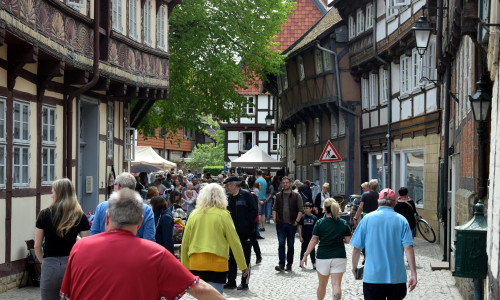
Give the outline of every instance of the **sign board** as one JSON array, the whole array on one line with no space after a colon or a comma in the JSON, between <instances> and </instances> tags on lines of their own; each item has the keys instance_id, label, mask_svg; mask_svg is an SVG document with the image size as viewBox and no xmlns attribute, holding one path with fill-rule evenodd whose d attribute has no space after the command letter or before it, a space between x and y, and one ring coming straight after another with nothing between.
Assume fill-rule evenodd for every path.
<instances>
[{"instance_id":1,"label":"sign board","mask_svg":"<svg viewBox=\"0 0 500 300\"><path fill-rule=\"evenodd\" d=\"M338 153L336 149L335 149L330 141L328 141L323 151L319 160L319 162L331 162L342 161L342 159Z\"/></svg>"}]
</instances>

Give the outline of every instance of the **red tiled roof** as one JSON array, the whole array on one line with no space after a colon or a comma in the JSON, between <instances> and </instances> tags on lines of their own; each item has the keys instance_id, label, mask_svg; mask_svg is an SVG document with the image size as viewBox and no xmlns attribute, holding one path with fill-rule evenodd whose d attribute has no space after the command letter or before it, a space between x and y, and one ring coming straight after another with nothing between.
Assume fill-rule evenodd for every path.
<instances>
[{"instance_id":1,"label":"red tiled roof","mask_svg":"<svg viewBox=\"0 0 500 300\"><path fill-rule=\"evenodd\" d=\"M173 139L167 139L165 145L165 149L169 150L186 151L191 152L191 140L183 139L183 131L181 128L177 133ZM148 136L146 140L142 134L138 134L137 139L137 146L150 146L156 149L163 149L164 145L164 138L158 138L161 129L155 129L155 137L149 137ZM182 139L179 145L177 142L178 139Z\"/></svg>"}]
</instances>

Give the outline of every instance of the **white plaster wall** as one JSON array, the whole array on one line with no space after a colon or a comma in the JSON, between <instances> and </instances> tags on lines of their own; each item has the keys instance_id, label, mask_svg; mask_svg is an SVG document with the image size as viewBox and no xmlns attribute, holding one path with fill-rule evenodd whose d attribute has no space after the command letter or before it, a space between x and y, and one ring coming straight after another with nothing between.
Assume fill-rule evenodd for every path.
<instances>
[{"instance_id":1,"label":"white plaster wall","mask_svg":"<svg viewBox=\"0 0 500 300\"><path fill-rule=\"evenodd\" d=\"M228 143L227 148L227 153L230 154L238 154L239 152L239 144L237 143Z\"/></svg>"},{"instance_id":2,"label":"white plaster wall","mask_svg":"<svg viewBox=\"0 0 500 300\"><path fill-rule=\"evenodd\" d=\"M41 199L40 208L41 210L48 207L53 201L52 197L51 199L51 194L46 194L48 195L41 195Z\"/></svg>"},{"instance_id":3,"label":"white plaster wall","mask_svg":"<svg viewBox=\"0 0 500 300\"><path fill-rule=\"evenodd\" d=\"M385 18L380 21L377 22L376 35L377 42L378 42L382 40L386 37L386 25Z\"/></svg>"},{"instance_id":4,"label":"white plaster wall","mask_svg":"<svg viewBox=\"0 0 500 300\"><path fill-rule=\"evenodd\" d=\"M407 119L407 118L411 117L412 113L412 106L411 99L407 99L402 101L401 102L401 120Z\"/></svg>"},{"instance_id":5,"label":"white plaster wall","mask_svg":"<svg viewBox=\"0 0 500 300\"><path fill-rule=\"evenodd\" d=\"M254 118L241 117L243 118L240 118L240 123L243 124L253 124L256 122L252 119Z\"/></svg>"},{"instance_id":6,"label":"white plaster wall","mask_svg":"<svg viewBox=\"0 0 500 300\"><path fill-rule=\"evenodd\" d=\"M401 120L401 111L400 113L401 107L400 108L401 104L400 103L397 99L393 99L392 102L392 122L397 122Z\"/></svg>"},{"instance_id":7,"label":"white plaster wall","mask_svg":"<svg viewBox=\"0 0 500 300\"><path fill-rule=\"evenodd\" d=\"M370 126L373 127L377 127L379 125L378 122L378 111L376 110L371 112L370 113Z\"/></svg>"},{"instance_id":8,"label":"white plaster wall","mask_svg":"<svg viewBox=\"0 0 500 300\"><path fill-rule=\"evenodd\" d=\"M377 0L377 18L385 14L386 12L386 7L385 0Z\"/></svg>"},{"instance_id":9,"label":"white plaster wall","mask_svg":"<svg viewBox=\"0 0 500 300\"><path fill-rule=\"evenodd\" d=\"M269 132L267 131L259 131L258 134L258 140L263 141L267 141L269 140L268 136L269 138Z\"/></svg>"},{"instance_id":10,"label":"white plaster wall","mask_svg":"<svg viewBox=\"0 0 500 300\"><path fill-rule=\"evenodd\" d=\"M399 64L397 64L391 63L391 87L392 91L391 91L393 94L399 92L400 90L400 68Z\"/></svg>"},{"instance_id":11,"label":"white plaster wall","mask_svg":"<svg viewBox=\"0 0 500 300\"><path fill-rule=\"evenodd\" d=\"M264 124L266 123L265 119L268 113L269 112L265 112L259 111L257 114L258 118L257 116L257 123Z\"/></svg>"},{"instance_id":12,"label":"white plaster wall","mask_svg":"<svg viewBox=\"0 0 500 300\"><path fill-rule=\"evenodd\" d=\"M410 18L412 14L412 11L410 7L409 7L403 11L399 10L400 14L400 24L402 24Z\"/></svg>"},{"instance_id":13,"label":"white plaster wall","mask_svg":"<svg viewBox=\"0 0 500 300\"><path fill-rule=\"evenodd\" d=\"M239 140L239 136L238 133L240 132L236 131L228 131L228 140Z\"/></svg>"},{"instance_id":14,"label":"white plaster wall","mask_svg":"<svg viewBox=\"0 0 500 300\"><path fill-rule=\"evenodd\" d=\"M25 258L27 254L25 239L26 240L34 239L36 220L36 197L27 197L25 198L12 198L12 222L11 228L12 232L11 239L11 260L13 261Z\"/></svg>"},{"instance_id":15,"label":"white plaster wall","mask_svg":"<svg viewBox=\"0 0 500 300\"><path fill-rule=\"evenodd\" d=\"M399 19L396 14L396 18L388 23L387 29L388 27L388 31L387 35L389 35L395 31L398 28L399 24Z\"/></svg>"},{"instance_id":16,"label":"white plaster wall","mask_svg":"<svg viewBox=\"0 0 500 300\"><path fill-rule=\"evenodd\" d=\"M259 109L268 109L268 96L266 95L258 95L257 100L258 98L257 107Z\"/></svg>"},{"instance_id":17,"label":"white plaster wall","mask_svg":"<svg viewBox=\"0 0 500 300\"><path fill-rule=\"evenodd\" d=\"M5 259L6 239L6 235L5 230L0 230L0 264L6 263ZM0 199L0 222L2 222L2 228L5 228L6 212L6 200L4 199Z\"/></svg>"},{"instance_id":18,"label":"white plaster wall","mask_svg":"<svg viewBox=\"0 0 500 300\"><path fill-rule=\"evenodd\" d=\"M238 158L240 156L229 156L227 157L231 160L229 161L232 161Z\"/></svg>"},{"instance_id":19,"label":"white plaster wall","mask_svg":"<svg viewBox=\"0 0 500 300\"><path fill-rule=\"evenodd\" d=\"M259 143L258 147L259 145L259 149L260 147L265 153L269 153L268 152L269 143Z\"/></svg>"},{"instance_id":20,"label":"white plaster wall","mask_svg":"<svg viewBox=\"0 0 500 300\"><path fill-rule=\"evenodd\" d=\"M278 160L278 155L276 154L271 154L270 156L275 159Z\"/></svg>"},{"instance_id":21,"label":"white plaster wall","mask_svg":"<svg viewBox=\"0 0 500 300\"><path fill-rule=\"evenodd\" d=\"M362 125L363 129L369 128L370 127L369 120L369 113L363 113L362 116Z\"/></svg>"},{"instance_id":22,"label":"white plaster wall","mask_svg":"<svg viewBox=\"0 0 500 300\"><path fill-rule=\"evenodd\" d=\"M388 108L386 107L380 109L380 125L386 125L388 120Z\"/></svg>"},{"instance_id":23,"label":"white plaster wall","mask_svg":"<svg viewBox=\"0 0 500 300\"><path fill-rule=\"evenodd\" d=\"M416 12L423 6L427 3L426 2L425 0L419 0L419 1L413 4L413 11Z\"/></svg>"},{"instance_id":24,"label":"white plaster wall","mask_svg":"<svg viewBox=\"0 0 500 300\"><path fill-rule=\"evenodd\" d=\"M420 94L414 97L413 98L413 102L414 116L416 116L421 115L425 113L425 108L424 101L425 99L424 94Z\"/></svg>"},{"instance_id":25,"label":"white plaster wall","mask_svg":"<svg viewBox=\"0 0 500 300\"><path fill-rule=\"evenodd\" d=\"M432 89L426 92L426 113L428 113L433 112L437 110L437 89L435 88Z\"/></svg>"}]
</instances>

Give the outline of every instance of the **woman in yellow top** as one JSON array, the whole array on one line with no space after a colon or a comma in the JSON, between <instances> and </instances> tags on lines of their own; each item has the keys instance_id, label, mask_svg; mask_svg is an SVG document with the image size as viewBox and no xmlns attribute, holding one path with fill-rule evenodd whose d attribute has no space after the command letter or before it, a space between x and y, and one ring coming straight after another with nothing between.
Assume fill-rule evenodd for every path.
<instances>
[{"instance_id":1,"label":"woman in yellow top","mask_svg":"<svg viewBox=\"0 0 500 300\"><path fill-rule=\"evenodd\" d=\"M198 276L216 289L222 294L228 269L229 249L230 247L238 266L243 273L244 278L248 274L248 270L245 260L242 247L231 217L227 209L227 198L224 189L215 182L204 187L200 192L197 199L197 208L191 212L190 216L185 228L182 243L181 260L182 264L194 274Z\"/></svg>"}]
</instances>

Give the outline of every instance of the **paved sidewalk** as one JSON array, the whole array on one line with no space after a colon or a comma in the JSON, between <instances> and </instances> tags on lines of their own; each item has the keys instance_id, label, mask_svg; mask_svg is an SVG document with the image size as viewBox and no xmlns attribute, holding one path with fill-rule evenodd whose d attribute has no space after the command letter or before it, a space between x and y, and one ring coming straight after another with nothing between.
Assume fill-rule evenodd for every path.
<instances>
[{"instance_id":1,"label":"paved sidewalk","mask_svg":"<svg viewBox=\"0 0 500 300\"><path fill-rule=\"evenodd\" d=\"M275 227L271 224L266 224L266 231L261 234L266 238L259 241L263 257L262 263L258 265L253 265L250 283L250 289L246 291L225 290L224 295L231 299L259 299L308 300L316 298L317 278L316 272L312 270L312 266L308 265L304 270L299 268L300 243L297 237L295 241L295 258L292 272L277 273L274 269L278 262L278 244ZM431 271L430 262L440 260L442 255L437 245L431 244L420 238L415 238L415 245L416 260L417 264L418 284L415 290L407 295L406 299L463 299L454 285L455 281L450 271ZM342 284L343 299L363 299L362 292L362 282L355 280L350 272L345 272ZM9 291L0 295L0 300L16 300L21 299L25 300L40 299L39 288L27 287ZM347 270L351 270L350 258L352 250L352 246L346 245L348 259ZM328 285L325 299L332 299L331 289ZM194 299L189 294L181 299ZM255 263L255 255L252 253L252 262Z\"/></svg>"}]
</instances>

